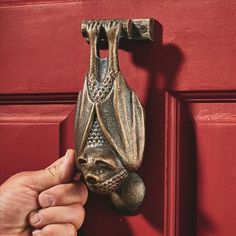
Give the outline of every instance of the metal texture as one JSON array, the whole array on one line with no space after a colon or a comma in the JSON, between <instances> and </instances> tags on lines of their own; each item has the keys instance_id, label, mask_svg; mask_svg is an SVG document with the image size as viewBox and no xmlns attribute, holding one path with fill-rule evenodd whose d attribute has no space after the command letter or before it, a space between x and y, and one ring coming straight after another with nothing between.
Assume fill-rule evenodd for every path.
<instances>
[{"instance_id":1,"label":"metal texture","mask_svg":"<svg viewBox=\"0 0 236 236\"><path fill-rule=\"evenodd\" d=\"M90 46L90 62L88 72L85 78L84 86L78 97L75 128L76 130L76 162L78 170L82 172L85 181L89 189L96 193L105 194L109 194L112 203L115 208L122 213L131 214L135 212L141 205L144 199L145 193L145 186L141 178L134 172L141 166L143 155L145 139L144 112L140 102L136 94L128 86L119 68L118 55L118 47L120 38L124 37L132 39L151 39L150 20L147 19L143 20L85 20L82 25L82 32L84 36L88 38ZM100 58L98 55L99 46L98 41L103 37L102 33L106 35L106 39L108 42L108 58ZM138 26L138 30L142 34L137 34L133 27L134 21Z\"/></svg>"},{"instance_id":2,"label":"metal texture","mask_svg":"<svg viewBox=\"0 0 236 236\"><path fill-rule=\"evenodd\" d=\"M117 19L113 20L121 24L120 37L121 39L142 40L154 41L154 19L148 18L150 19ZM86 28L88 24L92 23L97 22L102 25L102 27L99 35L98 36L98 40L99 42L103 41L107 41L106 33L105 32L104 28L110 20L104 19L99 19L89 20L85 19L82 23L82 34L86 39L89 43L89 38L88 33Z\"/></svg>"}]
</instances>

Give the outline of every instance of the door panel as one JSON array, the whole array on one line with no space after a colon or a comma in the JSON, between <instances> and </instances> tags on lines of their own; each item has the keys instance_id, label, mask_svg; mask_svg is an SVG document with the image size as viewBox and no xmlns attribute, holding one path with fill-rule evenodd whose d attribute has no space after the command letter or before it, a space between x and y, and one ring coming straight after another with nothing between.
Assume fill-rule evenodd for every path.
<instances>
[{"instance_id":1,"label":"door panel","mask_svg":"<svg viewBox=\"0 0 236 236\"><path fill-rule=\"evenodd\" d=\"M79 9L73 4L22 4L15 6L14 3L1 8L1 18L0 27L2 32L0 45L1 61L0 67L2 79L7 78L1 86L1 93L44 93L67 92L78 91L82 81L78 79L78 74L85 69L87 64L86 57L80 57L87 54L83 52L84 46L81 46L80 28L81 18L76 17L75 11Z\"/></svg>"},{"instance_id":2,"label":"door panel","mask_svg":"<svg viewBox=\"0 0 236 236\"><path fill-rule=\"evenodd\" d=\"M82 86L88 65L89 55L89 46L81 36L80 29L83 18L134 18L153 17L156 21L155 43L129 42L122 44L119 52L121 69L128 83L138 95L145 109L146 117L146 146L143 166L138 170L147 187L147 195L143 206L135 216L122 216L113 211L109 206L105 198L91 194L86 208L86 218L81 234L87 236L93 235L162 236L207 236L211 235L226 236L235 234L233 224L236 211L232 201L235 197L235 134L236 48L235 40L236 30L236 5L234 0L210 1L188 1L152 0L146 1L120 0L118 4L116 0L71 1L45 0L40 1L2 0L0 4L0 117L0 162L1 182L18 171L43 168L64 153L66 149L74 146L73 129L75 104L77 95Z\"/></svg>"},{"instance_id":3,"label":"door panel","mask_svg":"<svg viewBox=\"0 0 236 236\"><path fill-rule=\"evenodd\" d=\"M169 120L167 132L168 136L166 163L170 172L167 172L167 204L169 208L167 212L169 219L168 226L169 234L180 235L195 235L199 236L220 235L234 235L235 229L234 230L235 206L234 200L236 197L235 187L236 183L235 164L236 106L236 93L208 93L199 92L195 93L178 93L174 95L167 94L167 110L166 114Z\"/></svg>"},{"instance_id":4,"label":"door panel","mask_svg":"<svg viewBox=\"0 0 236 236\"><path fill-rule=\"evenodd\" d=\"M1 157L0 162L0 168L1 172L0 181L1 183L14 174L21 171L32 170L36 170L45 167L54 161L65 152L68 147L73 148L73 135L74 105L70 104L69 105L59 104L44 104L6 105L1 104L0 113L0 153Z\"/></svg>"},{"instance_id":5,"label":"door panel","mask_svg":"<svg viewBox=\"0 0 236 236\"><path fill-rule=\"evenodd\" d=\"M197 161L197 231L197 235L234 235L235 231L235 222L234 220L236 216L235 207L236 192L234 188L236 185L236 173L234 168L236 165L235 153L236 127L236 104L231 102L227 103L224 101L220 102L216 101L216 103L201 103L191 107L196 124L196 139Z\"/></svg>"}]
</instances>

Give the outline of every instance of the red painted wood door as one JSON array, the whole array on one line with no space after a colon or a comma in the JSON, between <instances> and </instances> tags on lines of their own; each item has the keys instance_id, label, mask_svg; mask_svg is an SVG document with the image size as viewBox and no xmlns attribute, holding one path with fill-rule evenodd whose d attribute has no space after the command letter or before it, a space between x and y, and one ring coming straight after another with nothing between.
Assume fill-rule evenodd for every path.
<instances>
[{"instance_id":1,"label":"red painted wood door","mask_svg":"<svg viewBox=\"0 0 236 236\"><path fill-rule=\"evenodd\" d=\"M73 121L77 93L81 89L88 64L89 47L81 35L80 30L81 23L84 18L136 18L151 17L157 20L155 38L155 43L126 43L120 51L120 59L121 69L130 86L137 92L145 108L147 136L145 156L143 165L139 172L146 184L147 192L145 203L139 213L133 216L122 216L111 210L104 198L90 194L86 209L87 215L81 235L90 236L124 235L131 236L227 236L236 234L235 226L236 210L235 202L236 196L235 184L236 178L236 77L236 5L233 0L211 1L161 1L150 0L146 1L132 0L56 1L36 1L2 0L0 8L0 89L1 96L0 117L0 164L1 182L16 172L43 168L64 153L66 149L74 147Z\"/></svg>"}]
</instances>

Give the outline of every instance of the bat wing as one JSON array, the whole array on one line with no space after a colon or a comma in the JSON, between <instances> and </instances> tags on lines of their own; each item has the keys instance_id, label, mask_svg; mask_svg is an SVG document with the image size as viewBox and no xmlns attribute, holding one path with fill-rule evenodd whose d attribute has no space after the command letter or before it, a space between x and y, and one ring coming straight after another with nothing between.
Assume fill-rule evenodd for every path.
<instances>
[{"instance_id":1,"label":"bat wing","mask_svg":"<svg viewBox=\"0 0 236 236\"><path fill-rule=\"evenodd\" d=\"M94 103L90 100L88 93L87 86L87 80L85 79L84 87L78 96L76 112L75 123L75 134L76 150L76 154L79 155L83 150L85 146L94 117L95 109Z\"/></svg>"},{"instance_id":2,"label":"bat wing","mask_svg":"<svg viewBox=\"0 0 236 236\"><path fill-rule=\"evenodd\" d=\"M114 86L113 91L110 95L105 101L100 104L96 104L96 111L99 123L104 134L110 143L115 149L119 155L124 166L129 170L135 170L140 167L142 161L144 148L145 136L144 113L142 106L138 98L134 92L129 88L121 74L119 74L116 78L114 82Z\"/></svg>"}]
</instances>

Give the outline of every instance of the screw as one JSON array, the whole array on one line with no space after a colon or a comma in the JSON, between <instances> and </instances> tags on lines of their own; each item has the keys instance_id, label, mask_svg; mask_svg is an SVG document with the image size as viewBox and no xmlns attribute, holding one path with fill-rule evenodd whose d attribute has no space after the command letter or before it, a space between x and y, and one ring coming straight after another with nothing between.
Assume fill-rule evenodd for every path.
<instances>
[{"instance_id":1,"label":"screw","mask_svg":"<svg viewBox=\"0 0 236 236\"><path fill-rule=\"evenodd\" d=\"M147 31L147 26L145 25L141 25L139 31L142 33L146 33Z\"/></svg>"}]
</instances>

